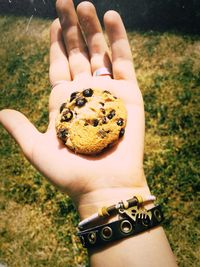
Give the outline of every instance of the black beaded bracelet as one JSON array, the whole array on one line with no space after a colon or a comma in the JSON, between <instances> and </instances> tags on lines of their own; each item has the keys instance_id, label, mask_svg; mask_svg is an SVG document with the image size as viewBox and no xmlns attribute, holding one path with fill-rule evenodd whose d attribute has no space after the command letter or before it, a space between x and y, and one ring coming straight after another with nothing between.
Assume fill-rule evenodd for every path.
<instances>
[{"instance_id":1,"label":"black beaded bracelet","mask_svg":"<svg viewBox=\"0 0 200 267\"><path fill-rule=\"evenodd\" d=\"M109 243L126 237L133 236L140 233L159 225L164 219L162 211L160 205L158 205L153 208L147 211L146 216L135 216L135 220L126 214L123 214L123 218L116 221L98 226L78 232L78 235L82 243L85 248L93 248L99 246L105 245Z\"/></svg>"}]
</instances>

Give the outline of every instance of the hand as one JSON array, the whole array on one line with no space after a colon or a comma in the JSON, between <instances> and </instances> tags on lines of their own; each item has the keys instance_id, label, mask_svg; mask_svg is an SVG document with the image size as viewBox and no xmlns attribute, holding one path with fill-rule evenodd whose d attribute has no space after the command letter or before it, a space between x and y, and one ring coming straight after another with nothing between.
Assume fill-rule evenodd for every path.
<instances>
[{"instance_id":1,"label":"hand","mask_svg":"<svg viewBox=\"0 0 200 267\"><path fill-rule=\"evenodd\" d=\"M7 130L15 139L30 162L48 179L62 190L68 193L76 204L81 216L85 217L95 210L99 202L109 202L113 203L113 199L120 200L121 198L128 199L135 193L149 194L149 190L144 176L143 169L144 125L144 110L142 97L137 83L133 65L131 52L124 26L118 13L114 11L107 12L104 17L104 23L111 50L111 56L105 40L94 6L88 2L83 2L78 6L76 14L72 0L57 0L57 9L59 18L54 21L51 27L50 70L50 81L53 87L49 102L49 125L47 131L43 134L37 131L24 115L16 111L10 110L4 110L0 112L0 121ZM123 99L127 109L128 117L125 135L117 146L98 156L86 156L75 154L67 149L57 138L55 128L55 119L59 111L60 106L73 91L81 90L95 87L110 91L115 95ZM107 67L112 73L113 79L101 76L97 77L92 76L95 70L102 67Z\"/></svg>"}]
</instances>

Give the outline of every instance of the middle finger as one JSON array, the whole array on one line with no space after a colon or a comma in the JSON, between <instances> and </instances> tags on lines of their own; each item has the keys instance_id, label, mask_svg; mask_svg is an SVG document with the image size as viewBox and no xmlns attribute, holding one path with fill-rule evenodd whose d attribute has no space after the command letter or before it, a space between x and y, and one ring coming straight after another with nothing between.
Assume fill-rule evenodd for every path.
<instances>
[{"instance_id":1,"label":"middle finger","mask_svg":"<svg viewBox=\"0 0 200 267\"><path fill-rule=\"evenodd\" d=\"M77 13L79 18L80 24L82 28L86 38L88 47L89 49L90 61L93 74L97 69L105 67L106 68L111 72L111 63L109 55L109 49L105 40L101 25L97 16L96 10L93 4L85 1L80 3L77 8Z\"/></svg>"},{"instance_id":2,"label":"middle finger","mask_svg":"<svg viewBox=\"0 0 200 267\"><path fill-rule=\"evenodd\" d=\"M60 21L63 33L63 36L66 48L69 61L70 69L72 77L74 78L80 74L85 73L91 75L91 71L87 47L81 32L73 2L72 0L57 0L56 6Z\"/></svg>"}]
</instances>

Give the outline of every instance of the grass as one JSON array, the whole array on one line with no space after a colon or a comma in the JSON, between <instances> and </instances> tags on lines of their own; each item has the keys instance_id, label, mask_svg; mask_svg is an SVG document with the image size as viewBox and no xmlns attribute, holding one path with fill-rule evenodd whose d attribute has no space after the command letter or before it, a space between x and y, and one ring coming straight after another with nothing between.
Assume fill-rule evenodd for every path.
<instances>
[{"instance_id":1,"label":"grass","mask_svg":"<svg viewBox=\"0 0 200 267\"><path fill-rule=\"evenodd\" d=\"M166 219L164 225L169 240L180 267L197 266L200 260L199 247L200 231L199 227L200 157L200 140L199 135L200 113L199 97L200 83L200 36L189 36L172 33L138 32L131 32L129 36L138 79L144 97L146 117L145 159L144 166L148 181L153 193L158 196L160 202L163 206ZM1 126L0 132L0 261L9 267L60 266L88 266L86 252L76 239L76 227L78 220L78 216L70 199L57 190L51 185L28 163L15 143ZM34 123L41 132L46 130L48 118L48 97L50 90L48 79L48 73L49 31L50 21L33 19L28 27L28 18L0 17L1 42L0 47L0 108L13 108L21 111Z\"/></svg>"}]
</instances>

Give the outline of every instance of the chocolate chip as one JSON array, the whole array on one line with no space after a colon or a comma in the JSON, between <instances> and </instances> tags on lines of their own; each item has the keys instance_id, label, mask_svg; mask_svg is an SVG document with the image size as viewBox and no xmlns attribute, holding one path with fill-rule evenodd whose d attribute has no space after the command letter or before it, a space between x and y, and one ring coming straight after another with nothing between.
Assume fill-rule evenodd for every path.
<instances>
[{"instance_id":1,"label":"chocolate chip","mask_svg":"<svg viewBox=\"0 0 200 267\"><path fill-rule=\"evenodd\" d=\"M102 120L102 124L106 124L107 122L107 117L103 117Z\"/></svg>"},{"instance_id":2,"label":"chocolate chip","mask_svg":"<svg viewBox=\"0 0 200 267\"><path fill-rule=\"evenodd\" d=\"M123 127L120 131L119 136L119 138L123 137L124 133L125 133L125 129Z\"/></svg>"},{"instance_id":3,"label":"chocolate chip","mask_svg":"<svg viewBox=\"0 0 200 267\"><path fill-rule=\"evenodd\" d=\"M103 106L106 105L102 102L98 102Z\"/></svg>"},{"instance_id":4,"label":"chocolate chip","mask_svg":"<svg viewBox=\"0 0 200 267\"><path fill-rule=\"evenodd\" d=\"M70 102L72 102L76 97L79 92L75 91L77 92L73 92L70 97Z\"/></svg>"},{"instance_id":5,"label":"chocolate chip","mask_svg":"<svg viewBox=\"0 0 200 267\"><path fill-rule=\"evenodd\" d=\"M104 115L106 112L104 108L100 108L101 111Z\"/></svg>"},{"instance_id":6,"label":"chocolate chip","mask_svg":"<svg viewBox=\"0 0 200 267\"><path fill-rule=\"evenodd\" d=\"M119 120L118 118L117 125L119 126L123 126L124 121L121 117Z\"/></svg>"},{"instance_id":7,"label":"chocolate chip","mask_svg":"<svg viewBox=\"0 0 200 267\"><path fill-rule=\"evenodd\" d=\"M103 93L111 94L108 90L104 90Z\"/></svg>"},{"instance_id":8,"label":"chocolate chip","mask_svg":"<svg viewBox=\"0 0 200 267\"><path fill-rule=\"evenodd\" d=\"M60 107L60 114L66 106L66 103L63 103Z\"/></svg>"},{"instance_id":9,"label":"chocolate chip","mask_svg":"<svg viewBox=\"0 0 200 267\"><path fill-rule=\"evenodd\" d=\"M105 138L107 135L105 131L103 130L99 130L98 133L101 138Z\"/></svg>"},{"instance_id":10,"label":"chocolate chip","mask_svg":"<svg viewBox=\"0 0 200 267\"><path fill-rule=\"evenodd\" d=\"M107 149L108 148L114 147L112 146L116 143L115 142L111 142L111 143L107 145Z\"/></svg>"},{"instance_id":11,"label":"chocolate chip","mask_svg":"<svg viewBox=\"0 0 200 267\"><path fill-rule=\"evenodd\" d=\"M91 97L93 94L93 90L90 88L86 89L83 91L83 96L87 97Z\"/></svg>"},{"instance_id":12,"label":"chocolate chip","mask_svg":"<svg viewBox=\"0 0 200 267\"><path fill-rule=\"evenodd\" d=\"M115 115L116 114L115 110L111 110L107 117L110 119L112 119Z\"/></svg>"},{"instance_id":13,"label":"chocolate chip","mask_svg":"<svg viewBox=\"0 0 200 267\"><path fill-rule=\"evenodd\" d=\"M93 121L93 125L94 127L98 126L99 122L97 119L94 119Z\"/></svg>"},{"instance_id":14,"label":"chocolate chip","mask_svg":"<svg viewBox=\"0 0 200 267\"><path fill-rule=\"evenodd\" d=\"M66 122L70 121L73 117L73 114L71 110L69 109L67 109L62 113L61 122Z\"/></svg>"},{"instance_id":15,"label":"chocolate chip","mask_svg":"<svg viewBox=\"0 0 200 267\"><path fill-rule=\"evenodd\" d=\"M68 133L67 129L65 129L61 128L61 130L60 128L57 134L58 138L59 138L64 141L66 140Z\"/></svg>"},{"instance_id":16,"label":"chocolate chip","mask_svg":"<svg viewBox=\"0 0 200 267\"><path fill-rule=\"evenodd\" d=\"M76 99L76 103L74 104L79 107L80 107L84 106L87 101L85 98L82 98L80 97Z\"/></svg>"}]
</instances>

